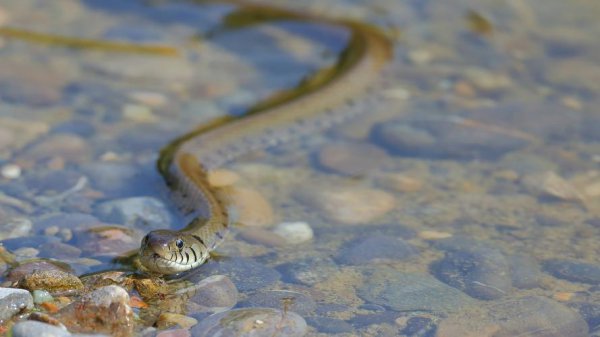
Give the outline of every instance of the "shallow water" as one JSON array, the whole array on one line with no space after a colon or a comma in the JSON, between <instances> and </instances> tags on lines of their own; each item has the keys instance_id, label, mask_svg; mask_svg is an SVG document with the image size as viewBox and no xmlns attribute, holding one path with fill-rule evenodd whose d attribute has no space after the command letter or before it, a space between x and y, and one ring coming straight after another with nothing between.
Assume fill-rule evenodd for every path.
<instances>
[{"instance_id":1,"label":"shallow water","mask_svg":"<svg viewBox=\"0 0 600 337\"><path fill-rule=\"evenodd\" d=\"M395 57L383 75L368 93L338 111L362 113L348 122L267 150L249 152L220 170L222 184L232 185L240 219L211 261L191 277L197 281L209 275L228 275L239 292L236 307L269 307L296 312L308 322L308 336L595 336L600 334L600 168L600 113L598 109L600 85L599 4L587 1L386 1L304 1L276 1L278 5L374 23L395 36ZM2 245L20 261L38 257L66 262L77 275L131 267L113 262L116 256L138 247L142 235L153 228L182 228L185 223L155 167L159 149L171 139L216 116L241 113L276 90L290 87L317 69L332 64L349 36L343 28L288 21L232 31L219 31L222 19L234 6L178 2L66 1L0 1L0 24L34 31L95 39L150 43L174 47L180 54L174 57L69 48L0 37L0 220ZM135 331L152 324L157 310L178 311L156 301L135 312L143 319ZM201 321L192 332L197 336L211 310L187 308L180 312Z\"/></svg>"}]
</instances>

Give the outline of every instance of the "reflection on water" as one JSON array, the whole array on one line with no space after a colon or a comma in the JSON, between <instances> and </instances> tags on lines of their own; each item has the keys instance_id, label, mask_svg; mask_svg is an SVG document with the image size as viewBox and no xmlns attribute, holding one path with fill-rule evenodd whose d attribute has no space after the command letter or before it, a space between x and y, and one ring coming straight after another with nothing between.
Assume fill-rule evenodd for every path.
<instances>
[{"instance_id":1,"label":"reflection on water","mask_svg":"<svg viewBox=\"0 0 600 337\"><path fill-rule=\"evenodd\" d=\"M445 2L351 1L341 0L325 4L307 0L284 5L338 17L351 17L381 25L397 37L394 61L371 91L338 110L361 115L326 132L308 135L271 149L251 153L210 174L211 183L221 189L221 197L236 205L239 221L212 260L184 281L155 285L129 279L119 271L83 278L86 285L136 284L131 301L119 305L121 316L99 310L111 323L129 315L129 304L139 319L133 328L118 330L116 334L156 335L149 326L183 335L186 328L195 336L211 336L219 332L241 337L245 328L263 331L258 335L423 336L596 336L600 330L600 266L598 243L600 232L600 114L598 107L600 5L584 1L449 1ZM291 87L313 71L332 64L348 38L348 31L327 25L281 22L212 35L232 5L103 1L56 1L42 5L30 1L0 2L0 25L58 35L171 46L181 52L178 58L69 48L0 37L0 240L4 287L17 282L22 288L40 280L18 281L34 270L67 271L76 275L131 267L114 263L114 258L137 248L146 231L185 224L155 168L158 150L171 139L216 116L239 113L278 89ZM71 331L113 331L98 322L73 322L69 305L80 303L76 296L55 293L53 297L37 299L39 309L66 324ZM79 281L60 274L75 290Z\"/></svg>"}]
</instances>

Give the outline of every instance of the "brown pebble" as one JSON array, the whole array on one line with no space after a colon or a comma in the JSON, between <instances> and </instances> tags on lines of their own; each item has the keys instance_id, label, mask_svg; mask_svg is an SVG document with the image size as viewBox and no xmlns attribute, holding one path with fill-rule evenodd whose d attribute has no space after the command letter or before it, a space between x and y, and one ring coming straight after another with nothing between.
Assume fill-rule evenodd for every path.
<instances>
[{"instance_id":1,"label":"brown pebble","mask_svg":"<svg viewBox=\"0 0 600 337\"><path fill-rule=\"evenodd\" d=\"M78 291L83 289L83 284L79 278L73 274L58 270L46 270L44 271L36 271L31 274L25 276L17 283L18 287L31 291L36 290L45 290L51 293L69 293Z\"/></svg>"},{"instance_id":2,"label":"brown pebble","mask_svg":"<svg viewBox=\"0 0 600 337\"><path fill-rule=\"evenodd\" d=\"M236 221L246 226L260 227L265 226L272 225L274 221L274 215L273 210L268 200L261 194L255 190L247 188L229 188L218 191L219 198L225 201L226 204L231 206L233 210L232 214L237 217Z\"/></svg>"},{"instance_id":3,"label":"brown pebble","mask_svg":"<svg viewBox=\"0 0 600 337\"><path fill-rule=\"evenodd\" d=\"M366 143L341 143L339 144L327 144L319 151L318 158L319 164L327 170L344 175L354 176L366 174L374 170L378 169L388 156L385 151L373 145Z\"/></svg>"},{"instance_id":4,"label":"brown pebble","mask_svg":"<svg viewBox=\"0 0 600 337\"><path fill-rule=\"evenodd\" d=\"M199 322L197 320L191 317L179 314L171 313L161 313L156 322L157 328L162 329L171 327L178 326L182 328L191 328Z\"/></svg>"},{"instance_id":5,"label":"brown pebble","mask_svg":"<svg viewBox=\"0 0 600 337\"><path fill-rule=\"evenodd\" d=\"M447 232L442 232L430 230L425 230L427 231L422 231L418 233L419 238L426 240L437 240L452 237L452 234Z\"/></svg>"},{"instance_id":6,"label":"brown pebble","mask_svg":"<svg viewBox=\"0 0 600 337\"><path fill-rule=\"evenodd\" d=\"M243 239L251 243L261 244L265 246L272 247L280 247L286 245L286 240L281 236L268 230L260 228L252 227L254 228L245 228L239 231L239 236Z\"/></svg>"}]
</instances>

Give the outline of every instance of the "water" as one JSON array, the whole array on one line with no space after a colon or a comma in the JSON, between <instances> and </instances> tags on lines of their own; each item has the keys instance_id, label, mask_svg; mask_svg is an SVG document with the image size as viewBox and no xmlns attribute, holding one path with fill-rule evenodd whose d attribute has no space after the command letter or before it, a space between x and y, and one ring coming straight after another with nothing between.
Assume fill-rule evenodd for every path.
<instances>
[{"instance_id":1,"label":"water","mask_svg":"<svg viewBox=\"0 0 600 337\"><path fill-rule=\"evenodd\" d=\"M596 41L600 5L586 1L447 1L443 2L355 1L341 0L325 4L310 0L276 3L338 17L350 17L378 25L395 37L395 58L369 93L337 111L362 112L350 121L323 132L303 136L279 146L246 154L223 168L221 182L233 190L222 194L238 205L239 221L217 252L219 256L200 269L197 279L216 274L228 276L239 291L236 307L270 307L297 312L308 324L307 336L596 336L600 330L600 264L598 242L600 234L600 113L597 109L600 47ZM228 32L219 30L223 17L233 5L104 1L5 2L0 2L0 23L28 30L83 38L147 43L175 48L177 57L73 48L8 38L0 39L0 218L3 246L21 260L39 256L68 263L77 275L129 266L114 263L113 257L137 247L143 233L156 228L181 228L185 222L155 168L159 149L171 139L219 115L240 113L278 89L290 87L315 70L333 63L349 35L340 27L288 22L256 26ZM150 308L135 310L143 319L136 331L156 321L156 308L171 308L166 303L151 302ZM210 310L186 307L181 313L201 321L192 331L198 336Z\"/></svg>"}]
</instances>

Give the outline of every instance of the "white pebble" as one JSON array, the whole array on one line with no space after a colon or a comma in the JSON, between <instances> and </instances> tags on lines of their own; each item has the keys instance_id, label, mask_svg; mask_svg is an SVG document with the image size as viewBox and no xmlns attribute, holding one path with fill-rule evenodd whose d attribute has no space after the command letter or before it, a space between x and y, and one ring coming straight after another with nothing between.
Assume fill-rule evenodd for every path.
<instances>
[{"instance_id":1,"label":"white pebble","mask_svg":"<svg viewBox=\"0 0 600 337\"><path fill-rule=\"evenodd\" d=\"M4 165L1 169L1 173L4 178L11 179L16 179L20 177L22 173L22 171L21 167L15 164L6 164L8 165Z\"/></svg>"},{"instance_id":2,"label":"white pebble","mask_svg":"<svg viewBox=\"0 0 600 337\"><path fill-rule=\"evenodd\" d=\"M314 234L312 229L307 223L303 222L285 222L277 225L272 231L285 239L287 243L293 244L297 244L302 243L308 241L312 239Z\"/></svg>"}]
</instances>

